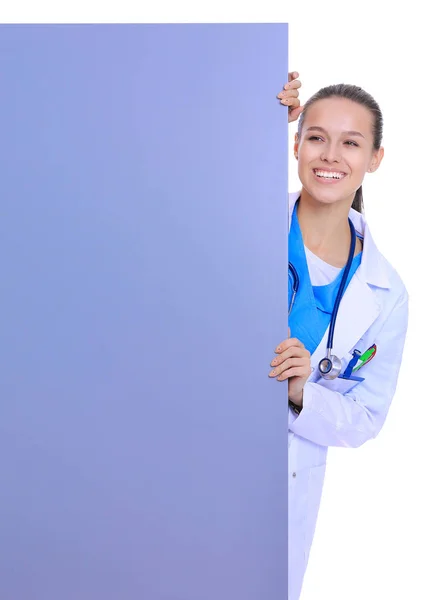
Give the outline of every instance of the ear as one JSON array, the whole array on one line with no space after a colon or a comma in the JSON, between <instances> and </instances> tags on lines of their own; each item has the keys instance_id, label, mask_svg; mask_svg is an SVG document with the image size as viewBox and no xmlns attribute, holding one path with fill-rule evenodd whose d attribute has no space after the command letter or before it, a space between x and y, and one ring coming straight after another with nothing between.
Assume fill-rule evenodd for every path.
<instances>
[{"instance_id":1,"label":"ear","mask_svg":"<svg viewBox=\"0 0 428 600\"><path fill-rule=\"evenodd\" d=\"M379 167L383 159L384 155L384 148L380 146L379 150L375 151L373 154L368 171L368 172L372 172L376 171Z\"/></svg>"},{"instance_id":2,"label":"ear","mask_svg":"<svg viewBox=\"0 0 428 600\"><path fill-rule=\"evenodd\" d=\"M298 158L298 154L299 138L298 133L295 134L294 143L294 155L297 160Z\"/></svg>"}]
</instances>

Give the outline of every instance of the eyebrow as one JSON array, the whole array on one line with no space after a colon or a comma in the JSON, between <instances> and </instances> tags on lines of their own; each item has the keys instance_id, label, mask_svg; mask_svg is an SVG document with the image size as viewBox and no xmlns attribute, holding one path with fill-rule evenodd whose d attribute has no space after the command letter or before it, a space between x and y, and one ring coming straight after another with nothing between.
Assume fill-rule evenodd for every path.
<instances>
[{"instance_id":1,"label":"eyebrow","mask_svg":"<svg viewBox=\"0 0 428 600\"><path fill-rule=\"evenodd\" d=\"M324 128L317 126L313 126L308 128L307 127L307 131L320 131L326 134L327 134L327 132ZM348 135L354 136L358 136L364 138L363 134L357 131L344 131L343 134Z\"/></svg>"}]
</instances>

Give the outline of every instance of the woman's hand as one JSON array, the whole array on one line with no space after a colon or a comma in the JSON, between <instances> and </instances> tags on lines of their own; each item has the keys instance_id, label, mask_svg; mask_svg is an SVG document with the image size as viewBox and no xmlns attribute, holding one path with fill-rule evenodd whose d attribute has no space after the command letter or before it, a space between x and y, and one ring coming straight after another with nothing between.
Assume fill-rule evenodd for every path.
<instances>
[{"instance_id":1,"label":"woman's hand","mask_svg":"<svg viewBox=\"0 0 428 600\"><path fill-rule=\"evenodd\" d=\"M288 83L284 85L284 89L276 96L280 100L281 104L288 106L288 122L290 123L297 120L303 110L304 106L300 106L299 93L298 88L301 88L301 82L296 78L300 77L298 72L291 72L288 76Z\"/></svg>"},{"instance_id":2,"label":"woman's hand","mask_svg":"<svg viewBox=\"0 0 428 600\"><path fill-rule=\"evenodd\" d=\"M276 378L278 382L288 380L288 396L291 401L298 406L302 406L303 394L303 388L311 372L310 355L309 351L305 349L304 345L296 338L289 338L284 341L276 348L275 353L278 355L272 360L271 365L274 369L269 373L269 377Z\"/></svg>"}]
</instances>

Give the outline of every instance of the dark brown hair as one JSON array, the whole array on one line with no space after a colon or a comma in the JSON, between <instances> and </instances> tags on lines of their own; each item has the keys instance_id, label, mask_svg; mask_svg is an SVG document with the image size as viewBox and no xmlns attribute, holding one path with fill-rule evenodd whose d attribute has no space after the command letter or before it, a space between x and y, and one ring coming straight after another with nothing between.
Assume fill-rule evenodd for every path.
<instances>
[{"instance_id":1,"label":"dark brown hair","mask_svg":"<svg viewBox=\"0 0 428 600\"><path fill-rule=\"evenodd\" d=\"M355 102L367 108L373 114L373 135L374 139L373 146L374 150L379 150L382 141L383 129L383 118L382 113L378 104L371 95L366 92L360 87L348 84L336 84L321 89L310 98L305 104L303 112L301 113L298 125L298 136L300 137L302 128L306 113L309 107L317 101L333 97L345 98ZM356 192L353 200L352 207L359 212L363 212L363 200L362 185Z\"/></svg>"}]
</instances>

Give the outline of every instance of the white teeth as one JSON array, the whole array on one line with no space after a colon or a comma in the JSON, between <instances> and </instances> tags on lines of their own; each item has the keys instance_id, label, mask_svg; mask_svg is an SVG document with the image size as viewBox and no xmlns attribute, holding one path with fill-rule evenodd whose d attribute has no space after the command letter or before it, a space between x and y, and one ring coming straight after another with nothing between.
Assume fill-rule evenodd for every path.
<instances>
[{"instance_id":1,"label":"white teeth","mask_svg":"<svg viewBox=\"0 0 428 600\"><path fill-rule=\"evenodd\" d=\"M333 179L331 178L338 179L342 179L345 175L344 173L338 172L334 172L318 170L315 170L315 175L316 173L317 177L324 178Z\"/></svg>"}]
</instances>

